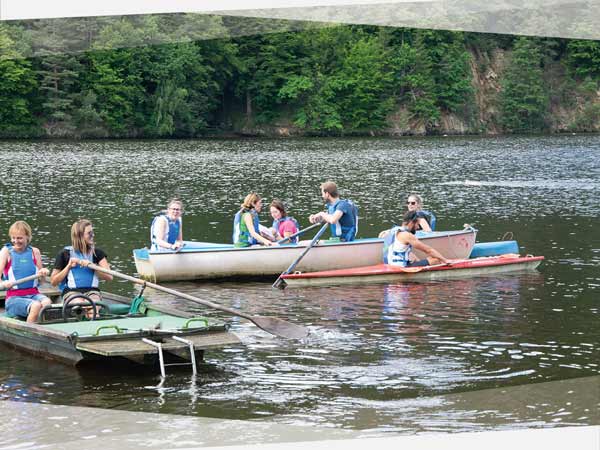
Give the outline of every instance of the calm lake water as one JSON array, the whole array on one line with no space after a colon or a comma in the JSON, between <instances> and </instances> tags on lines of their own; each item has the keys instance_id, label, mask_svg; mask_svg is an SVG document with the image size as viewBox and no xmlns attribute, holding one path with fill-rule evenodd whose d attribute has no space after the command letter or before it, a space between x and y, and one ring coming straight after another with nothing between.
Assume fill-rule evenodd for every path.
<instances>
[{"instance_id":1,"label":"calm lake water","mask_svg":"<svg viewBox=\"0 0 600 450\"><path fill-rule=\"evenodd\" d=\"M217 370L192 379L185 369L170 373L163 384L156 373L76 369L0 347L0 398L6 399L239 419L260 419L288 423L383 432L469 431L513 427L599 424L600 358L600 136L555 136L551 137L174 141L0 142L1 185L0 230L6 241L9 224L22 218L34 226L34 244L41 249L48 266L62 246L69 244L69 225L82 216L94 221L97 241L116 270L134 275L132 249L147 245L151 219L173 195L185 199L184 237L193 240L230 242L232 218L246 193L256 190L269 201L276 196L287 201L292 214L305 226L309 214L322 208L318 184L330 178L338 182L343 196L351 198L360 206L360 236L368 237L400 220L407 192L421 192L427 207L437 213L439 229L457 229L467 222L479 229L478 242L497 240L511 231L524 253L547 257L537 271L481 278L438 282L280 290L271 289L271 282L174 283L169 286L254 314L277 316L309 327L312 335L304 342L289 342L266 334L245 321L230 319L243 344L206 355ZM528 397L523 389L546 386L545 382L569 382L567 391L546 396ZM115 281L103 288L128 295L135 291L131 284ZM189 310L195 307L179 300L160 298ZM508 407L501 411L492 406L493 400ZM208 315L226 318L211 310Z\"/></svg>"}]
</instances>

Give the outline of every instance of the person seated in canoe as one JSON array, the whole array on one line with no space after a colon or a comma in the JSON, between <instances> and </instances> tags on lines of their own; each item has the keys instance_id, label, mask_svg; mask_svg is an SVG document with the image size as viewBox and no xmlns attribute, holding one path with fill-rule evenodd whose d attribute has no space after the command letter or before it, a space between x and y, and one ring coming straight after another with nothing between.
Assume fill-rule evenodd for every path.
<instances>
[{"instance_id":1,"label":"person seated in canoe","mask_svg":"<svg viewBox=\"0 0 600 450\"><path fill-rule=\"evenodd\" d=\"M284 203L281 200L275 199L270 203L270 212L273 219L273 224L271 230L276 240L279 240L291 236L299 231L299 226L297 221L292 217L287 215ZM298 243L298 236L287 241L289 243Z\"/></svg>"},{"instance_id":2,"label":"person seated in canoe","mask_svg":"<svg viewBox=\"0 0 600 450\"><path fill-rule=\"evenodd\" d=\"M383 257L383 263L403 267L417 267L438 264L448 264L449 262L443 255L436 250L420 241L415 235L419 225L419 216L417 211L409 211L404 215L401 227L394 227L384 240ZM427 255L427 258L418 260L412 249L418 250Z\"/></svg>"},{"instance_id":3,"label":"person seated in canoe","mask_svg":"<svg viewBox=\"0 0 600 450\"><path fill-rule=\"evenodd\" d=\"M32 229L25 221L17 221L9 227L10 243L6 244L0 251L0 271L3 279L2 284L4 289L7 289L5 306L6 316L22 318L31 323L36 322L41 308L52 303L50 299L39 292L37 279L17 284L14 283L20 279L36 274L39 278L47 276L49 272L43 265L40 250L30 245L32 238Z\"/></svg>"},{"instance_id":4,"label":"person seated in canoe","mask_svg":"<svg viewBox=\"0 0 600 450\"><path fill-rule=\"evenodd\" d=\"M177 250L183 248L182 229L182 224L183 204L181 200L174 198L168 204L166 212L155 217L152 222L151 227L151 250Z\"/></svg>"},{"instance_id":5,"label":"person seated in canoe","mask_svg":"<svg viewBox=\"0 0 600 450\"><path fill-rule=\"evenodd\" d=\"M417 231L431 232L431 231L435 230L436 222L436 216L432 212L422 209L423 201L420 195L416 194L409 194L406 201L407 208L407 212L413 211L417 212L419 218ZM381 238L385 238L391 230L385 230L380 233L378 237Z\"/></svg>"},{"instance_id":6,"label":"person seated in canoe","mask_svg":"<svg viewBox=\"0 0 600 450\"><path fill-rule=\"evenodd\" d=\"M71 244L60 251L56 257L50 280L52 285L60 287L63 302L67 301L70 297L81 294L85 295L95 301L101 301L101 294L98 283L100 279L108 281L112 280L112 275L102 272L98 272L88 267L91 262L106 269L110 269L106 253L101 249L95 246L94 236L95 236L92 222L86 219L80 219L71 226ZM88 318L94 315L90 308L87 312ZM84 300L74 302L85 304Z\"/></svg>"},{"instance_id":7,"label":"person seated in canoe","mask_svg":"<svg viewBox=\"0 0 600 450\"><path fill-rule=\"evenodd\" d=\"M269 246L276 244L268 238L262 235L260 231L259 214L261 212L263 203L261 197L256 193L252 192L245 197L240 209L236 214L234 218L233 243L235 247L247 247L253 245L262 245Z\"/></svg>"},{"instance_id":8,"label":"person seated in canoe","mask_svg":"<svg viewBox=\"0 0 600 450\"><path fill-rule=\"evenodd\" d=\"M331 235L334 240L349 242L355 239L358 229L358 209L352 201L347 199L340 199L336 183L332 181L328 181L320 185L322 197L326 204L327 212L323 211L309 216L310 223L326 222L330 224Z\"/></svg>"},{"instance_id":9,"label":"person seated in canoe","mask_svg":"<svg viewBox=\"0 0 600 450\"><path fill-rule=\"evenodd\" d=\"M410 194L407 198L406 202L408 211L413 211L417 212L419 218L417 231L421 231L430 232L435 230L436 222L436 216L431 212L423 209L423 201L420 195L416 194Z\"/></svg>"}]
</instances>

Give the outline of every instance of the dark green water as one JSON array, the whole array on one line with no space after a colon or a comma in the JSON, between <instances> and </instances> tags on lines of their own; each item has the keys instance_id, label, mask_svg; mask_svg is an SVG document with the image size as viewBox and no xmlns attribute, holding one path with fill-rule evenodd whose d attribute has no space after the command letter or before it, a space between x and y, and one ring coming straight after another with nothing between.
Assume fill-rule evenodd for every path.
<instances>
[{"instance_id":1,"label":"dark green water","mask_svg":"<svg viewBox=\"0 0 600 450\"><path fill-rule=\"evenodd\" d=\"M230 241L232 218L245 194L254 189L269 200L277 196L289 202L291 213L305 226L309 214L322 208L318 185L327 178L337 181L343 194L360 205L360 236L372 236L400 218L407 192L418 191L438 217L438 229L457 229L467 222L480 229L478 241L496 240L510 230L523 252L547 257L538 271L482 278L413 284L272 290L269 283L176 283L171 286L254 314L275 315L310 327L312 334L306 342L296 343L270 337L244 321L232 320L233 328L244 344L209 354L208 359L220 369L192 380L185 370L170 375L161 386L155 373L78 370L1 347L0 360L0 398L8 399L239 419L260 418L288 423L389 431L470 431L525 423L540 426L599 423L598 414L577 413L578 406L594 398L586 387L598 384L600 337L598 292L600 285L600 136L521 137L517 138L355 139L281 140L49 142L0 142L0 161L4 175L1 182L0 231L5 237L13 220L26 219L35 229L34 244L42 250L47 264L69 239L69 225L82 216L95 222L97 242L108 254L114 269L133 274L132 249L147 245L150 220L175 195L185 201L184 238L211 241ZM439 396L473 393L492 388L512 388L559 380L585 379L577 398L555 414L508 415L500 419L473 420L487 409L486 401L469 406L469 412L422 413ZM105 289L127 294L134 292L128 283L112 282Z\"/></svg>"}]
</instances>

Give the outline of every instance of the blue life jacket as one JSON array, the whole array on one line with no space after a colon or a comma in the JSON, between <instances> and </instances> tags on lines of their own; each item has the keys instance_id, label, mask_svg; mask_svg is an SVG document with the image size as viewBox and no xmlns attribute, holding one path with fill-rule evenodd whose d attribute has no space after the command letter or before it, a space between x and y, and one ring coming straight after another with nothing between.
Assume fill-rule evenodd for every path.
<instances>
[{"instance_id":1,"label":"blue life jacket","mask_svg":"<svg viewBox=\"0 0 600 450\"><path fill-rule=\"evenodd\" d=\"M296 219L290 216L286 216L279 219L274 220L272 226L278 233L279 231L279 225L283 222L288 221L288 220L293 222L297 230L301 229L300 228L298 223ZM294 238L290 239L285 242L297 243L298 241L298 235ZM285 236L281 236L282 239Z\"/></svg>"},{"instance_id":2,"label":"blue life jacket","mask_svg":"<svg viewBox=\"0 0 600 450\"><path fill-rule=\"evenodd\" d=\"M152 222L151 227L151 250L157 250L162 249L157 242L157 238L164 240L171 244L175 243L179 235L181 227L182 219L178 218L175 220L171 220L166 214L162 214L155 217ZM157 222L161 217L166 219L168 224L167 231L164 236L157 236L156 226L157 228Z\"/></svg>"},{"instance_id":3,"label":"blue life jacket","mask_svg":"<svg viewBox=\"0 0 600 450\"><path fill-rule=\"evenodd\" d=\"M10 255L10 267L5 267L4 273L2 274L2 278L13 282L17 280L37 273L38 269L34 260L32 247L28 245L21 253L16 252L12 244L8 243L6 245ZM36 279L13 286L11 289L27 289L36 288L38 285L38 280Z\"/></svg>"},{"instance_id":4,"label":"blue life jacket","mask_svg":"<svg viewBox=\"0 0 600 450\"><path fill-rule=\"evenodd\" d=\"M424 218L429 224L432 231L435 231L436 223L436 217L431 211L423 210L422 210L417 212L417 216L421 218Z\"/></svg>"},{"instance_id":5,"label":"blue life jacket","mask_svg":"<svg viewBox=\"0 0 600 450\"><path fill-rule=\"evenodd\" d=\"M252 216L252 220L255 231L259 234L259 220L258 213L253 209L248 210L242 209L237 212L234 218L234 225L232 238L234 246L241 247L246 247L257 244L257 240L253 237L251 235L243 219L244 213L250 213Z\"/></svg>"},{"instance_id":6,"label":"blue life jacket","mask_svg":"<svg viewBox=\"0 0 600 450\"><path fill-rule=\"evenodd\" d=\"M408 244L400 251L394 248L394 244L396 241L396 234L400 231L407 231L404 227L394 226L389 233L384 239L383 254L383 263L386 264L395 265L405 267L410 263L410 254L412 251L412 246Z\"/></svg>"},{"instance_id":7,"label":"blue life jacket","mask_svg":"<svg viewBox=\"0 0 600 450\"><path fill-rule=\"evenodd\" d=\"M76 289L82 289L97 288L99 285L99 280L95 271L87 267L82 267L79 265L74 266L76 267L71 268L66 278L61 283L59 287L63 292L65 288ZM93 253L85 255L75 249L71 246L64 247L64 249L69 251L70 258L74 257L87 260L93 263Z\"/></svg>"},{"instance_id":8,"label":"blue life jacket","mask_svg":"<svg viewBox=\"0 0 600 450\"><path fill-rule=\"evenodd\" d=\"M329 214L334 214L337 210L341 210L345 213L341 217L338 222L330 225L331 235L347 242L353 241L358 231L358 207L350 200L340 199L333 204L327 206Z\"/></svg>"}]
</instances>

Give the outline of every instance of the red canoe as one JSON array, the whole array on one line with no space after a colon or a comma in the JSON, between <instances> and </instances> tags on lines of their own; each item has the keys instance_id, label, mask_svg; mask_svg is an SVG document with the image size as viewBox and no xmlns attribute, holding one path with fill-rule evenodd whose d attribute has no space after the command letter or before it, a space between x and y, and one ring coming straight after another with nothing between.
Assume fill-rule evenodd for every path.
<instances>
[{"instance_id":1,"label":"red canoe","mask_svg":"<svg viewBox=\"0 0 600 450\"><path fill-rule=\"evenodd\" d=\"M505 255L467 259L451 260L451 265L437 265L408 268L382 264L345 269L314 272L288 274L281 277L287 285L294 287L351 284L398 282L399 281L421 281L452 278L478 276L510 271L516 271L536 268L544 258L543 256L522 256L515 254L505 254Z\"/></svg>"}]
</instances>

